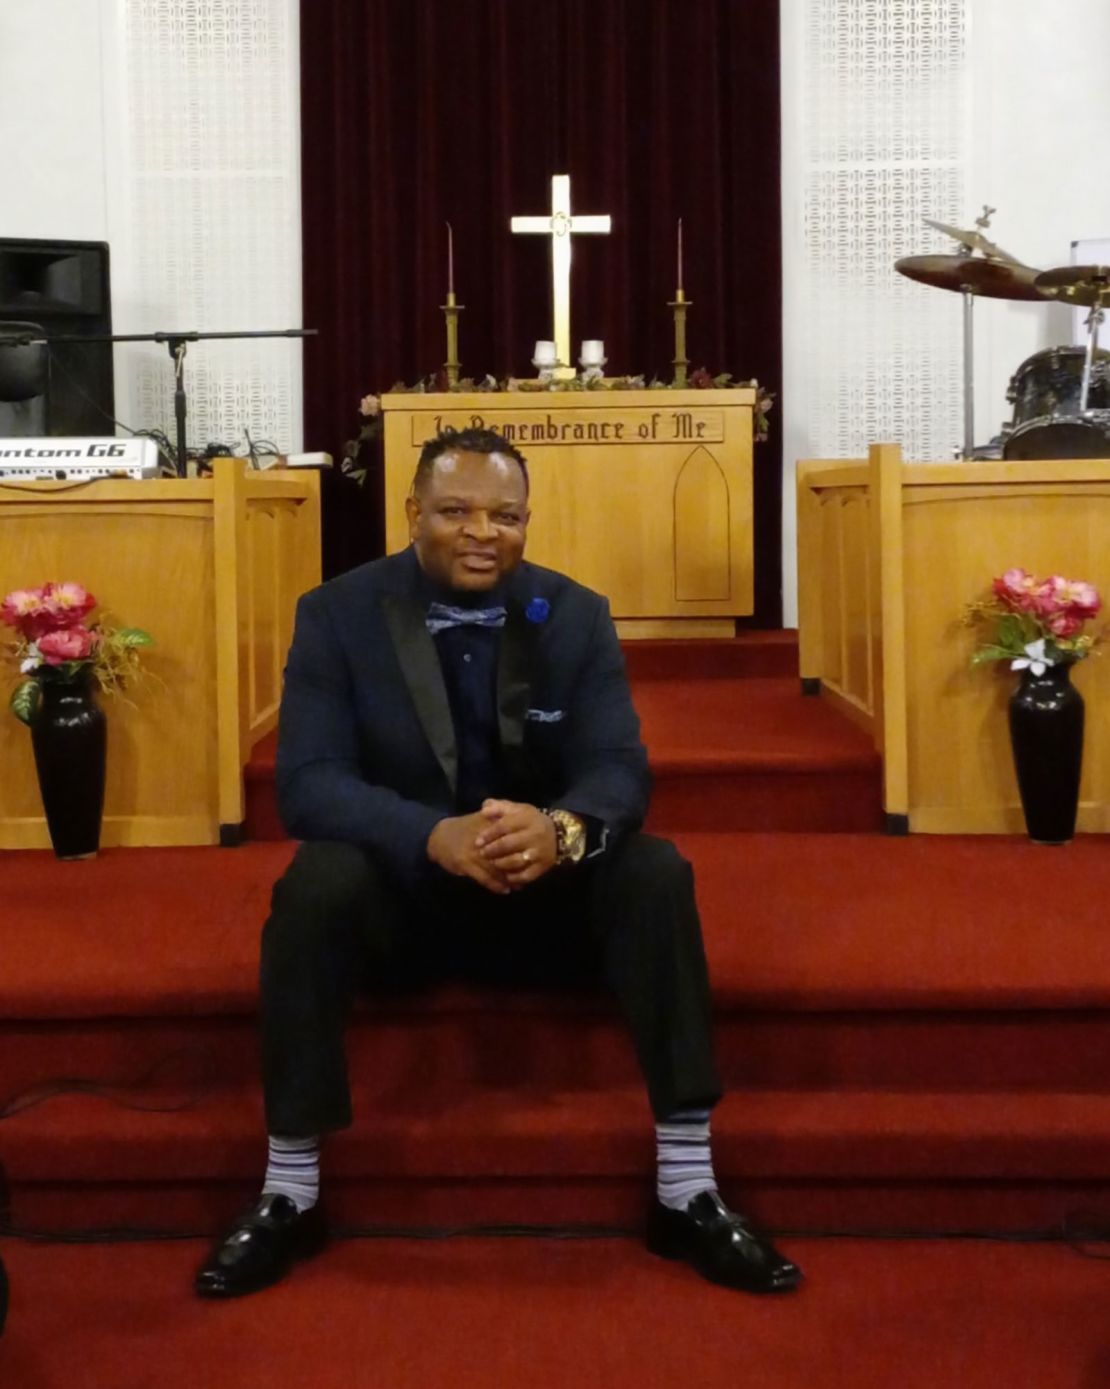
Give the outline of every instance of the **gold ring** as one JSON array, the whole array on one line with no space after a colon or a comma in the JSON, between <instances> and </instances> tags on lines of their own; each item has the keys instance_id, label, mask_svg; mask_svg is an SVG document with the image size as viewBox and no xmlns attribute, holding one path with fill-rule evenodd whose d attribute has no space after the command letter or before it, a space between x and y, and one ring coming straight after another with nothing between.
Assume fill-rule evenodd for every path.
<instances>
[{"instance_id":1,"label":"gold ring","mask_svg":"<svg viewBox=\"0 0 1110 1389\"><path fill-rule=\"evenodd\" d=\"M531 860L531 855L530 850L526 849L521 854L522 859L525 863L529 863Z\"/></svg>"}]
</instances>

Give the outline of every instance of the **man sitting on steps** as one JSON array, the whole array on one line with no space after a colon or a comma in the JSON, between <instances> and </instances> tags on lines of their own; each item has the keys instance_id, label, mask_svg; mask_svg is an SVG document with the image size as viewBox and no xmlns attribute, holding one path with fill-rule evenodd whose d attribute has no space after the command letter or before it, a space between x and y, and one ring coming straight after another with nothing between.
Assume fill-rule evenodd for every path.
<instances>
[{"instance_id":1,"label":"man sitting on steps","mask_svg":"<svg viewBox=\"0 0 1110 1389\"><path fill-rule=\"evenodd\" d=\"M287 831L304 842L276 887L262 940L261 991L264 1087L270 1150L262 1195L215 1247L196 1277L197 1292L212 1298L247 1293L271 1284L324 1242L325 1226L318 1199L320 1135L351 1123L343 1028L358 987L449 976L527 984L606 979L629 1026L656 1122L657 1187L646 1236L653 1253L686 1260L713 1282L757 1293L796 1288L801 1272L720 1200L710 1160L709 1113L721 1094L711 1045L710 994L690 866L669 842L639 833L649 798L649 774L617 637L604 599L560 574L522 562L529 513L527 463L517 450L490 430L445 431L423 447L407 507L412 548L335 578L301 599L285 676L276 778Z\"/></svg>"}]
</instances>

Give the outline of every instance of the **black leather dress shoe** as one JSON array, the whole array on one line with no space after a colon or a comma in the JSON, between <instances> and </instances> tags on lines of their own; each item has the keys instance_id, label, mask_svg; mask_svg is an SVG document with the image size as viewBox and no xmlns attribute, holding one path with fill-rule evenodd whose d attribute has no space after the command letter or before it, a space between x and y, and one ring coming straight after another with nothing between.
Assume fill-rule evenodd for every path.
<instances>
[{"instance_id":1,"label":"black leather dress shoe","mask_svg":"<svg viewBox=\"0 0 1110 1389\"><path fill-rule=\"evenodd\" d=\"M326 1242L326 1225L319 1205L299 1214L293 1201L281 1194L264 1194L234 1225L220 1242L216 1244L195 1278L195 1292L204 1297L229 1297L253 1292L274 1284L286 1275L294 1262L318 1252Z\"/></svg>"},{"instance_id":2,"label":"black leather dress shoe","mask_svg":"<svg viewBox=\"0 0 1110 1389\"><path fill-rule=\"evenodd\" d=\"M665 1258L686 1260L708 1280L732 1288L755 1293L777 1293L794 1290L802 1280L801 1270L777 1251L768 1239L757 1234L744 1218L730 1211L716 1191L706 1191L693 1198L684 1211L671 1209L656 1201L649 1218L647 1244L650 1251Z\"/></svg>"}]
</instances>

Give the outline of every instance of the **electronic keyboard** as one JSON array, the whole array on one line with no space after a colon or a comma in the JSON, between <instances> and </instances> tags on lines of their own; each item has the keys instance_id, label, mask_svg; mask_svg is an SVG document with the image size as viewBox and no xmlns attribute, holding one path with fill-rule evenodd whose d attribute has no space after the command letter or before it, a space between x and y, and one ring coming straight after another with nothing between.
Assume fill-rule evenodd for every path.
<instances>
[{"instance_id":1,"label":"electronic keyboard","mask_svg":"<svg viewBox=\"0 0 1110 1389\"><path fill-rule=\"evenodd\" d=\"M16 480L53 480L68 481L113 478L143 479L157 477L159 470L158 447L152 439L144 437L124 438L102 437L103 438L0 438L0 483Z\"/></svg>"}]
</instances>

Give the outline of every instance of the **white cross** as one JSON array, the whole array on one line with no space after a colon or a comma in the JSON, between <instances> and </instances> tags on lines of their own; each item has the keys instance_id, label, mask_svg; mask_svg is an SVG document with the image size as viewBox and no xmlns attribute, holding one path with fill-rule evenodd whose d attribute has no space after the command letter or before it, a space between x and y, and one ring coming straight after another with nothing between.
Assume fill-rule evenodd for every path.
<instances>
[{"instance_id":1,"label":"white cross","mask_svg":"<svg viewBox=\"0 0 1110 1389\"><path fill-rule=\"evenodd\" d=\"M610 233L612 220L609 215L571 215L569 175L559 174L552 177L551 216L515 216L511 218L511 232L516 233L537 233L551 236L554 334L558 363L567 367L571 366L570 298L571 235L575 233Z\"/></svg>"}]
</instances>

